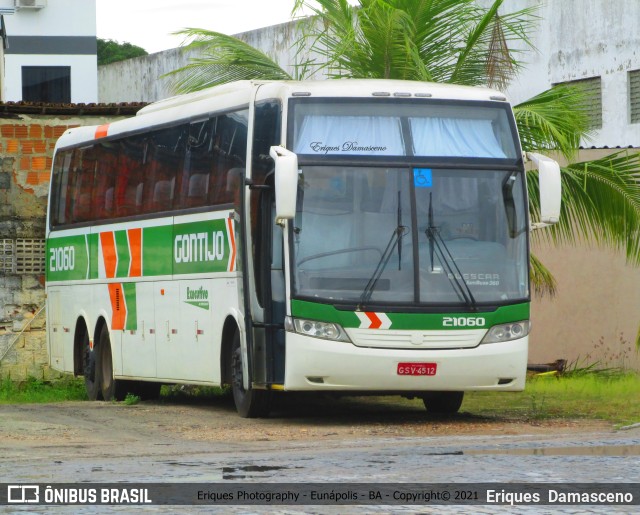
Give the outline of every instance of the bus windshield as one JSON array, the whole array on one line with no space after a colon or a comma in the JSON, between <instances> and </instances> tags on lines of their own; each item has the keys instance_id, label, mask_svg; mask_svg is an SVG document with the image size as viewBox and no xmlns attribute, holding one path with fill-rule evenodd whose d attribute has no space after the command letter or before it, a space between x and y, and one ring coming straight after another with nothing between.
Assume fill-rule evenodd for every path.
<instances>
[{"instance_id":1,"label":"bus windshield","mask_svg":"<svg viewBox=\"0 0 640 515\"><path fill-rule=\"evenodd\" d=\"M438 100L420 101L395 99L392 103L382 99L375 101L340 101L332 100L294 101L290 125L293 135L293 152L303 156L434 156L449 158L517 159L516 139L507 104L478 102L466 102L446 103Z\"/></svg>"},{"instance_id":2,"label":"bus windshield","mask_svg":"<svg viewBox=\"0 0 640 515\"><path fill-rule=\"evenodd\" d=\"M293 234L294 274L294 294L299 297L359 304L469 304L474 303L507 304L528 298L526 222L523 176L521 172L489 170L365 167L303 166L298 208Z\"/></svg>"}]
</instances>

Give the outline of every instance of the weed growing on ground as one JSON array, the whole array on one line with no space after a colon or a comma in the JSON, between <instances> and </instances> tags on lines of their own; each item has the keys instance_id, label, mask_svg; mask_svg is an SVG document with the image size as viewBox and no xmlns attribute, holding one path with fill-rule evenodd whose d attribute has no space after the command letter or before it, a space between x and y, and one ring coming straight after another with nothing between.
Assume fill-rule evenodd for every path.
<instances>
[{"instance_id":1,"label":"weed growing on ground","mask_svg":"<svg viewBox=\"0 0 640 515\"><path fill-rule=\"evenodd\" d=\"M140 397L131 393L127 393L126 397L124 398L123 403L126 405L135 405L139 403L141 399Z\"/></svg>"},{"instance_id":2,"label":"weed growing on ground","mask_svg":"<svg viewBox=\"0 0 640 515\"><path fill-rule=\"evenodd\" d=\"M60 379L55 381L45 381L32 377L20 382L14 382L9 377L3 378L0 382L0 404L34 403L57 402L72 400L86 400L87 398L83 379L75 378L71 376L64 376Z\"/></svg>"}]
</instances>

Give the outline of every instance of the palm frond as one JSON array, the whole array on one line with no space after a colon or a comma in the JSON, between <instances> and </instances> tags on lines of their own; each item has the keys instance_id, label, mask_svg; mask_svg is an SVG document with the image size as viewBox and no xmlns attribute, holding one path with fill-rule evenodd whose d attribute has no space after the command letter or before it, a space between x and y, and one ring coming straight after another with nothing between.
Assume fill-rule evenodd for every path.
<instances>
[{"instance_id":1,"label":"palm frond","mask_svg":"<svg viewBox=\"0 0 640 515\"><path fill-rule=\"evenodd\" d=\"M523 65L515 56L533 47L529 37L537 22L537 5L499 16L498 11L504 0L495 0L487 10L475 5L471 5L466 23L468 27L466 37L457 50L457 58L447 82L470 85L499 85L504 88ZM510 44L515 41L526 48L510 48Z\"/></svg>"},{"instance_id":2,"label":"palm frond","mask_svg":"<svg viewBox=\"0 0 640 515\"><path fill-rule=\"evenodd\" d=\"M587 115L584 106L588 103L588 98L582 89L574 86L566 85L558 85L518 105L513 108L522 146L524 151L555 150L562 154L569 161L573 159L581 141L589 138L590 134Z\"/></svg>"},{"instance_id":3,"label":"palm frond","mask_svg":"<svg viewBox=\"0 0 640 515\"><path fill-rule=\"evenodd\" d=\"M178 93L184 93L196 91L209 87L238 80L288 80L293 77L265 54L237 38L220 33L201 29L188 28L174 34L184 36L187 43L186 49L198 48L201 52L199 57L190 59L190 63L163 76L173 78L172 87Z\"/></svg>"},{"instance_id":4,"label":"palm frond","mask_svg":"<svg viewBox=\"0 0 640 515\"><path fill-rule=\"evenodd\" d=\"M532 287L535 293L542 297L545 295L555 296L557 289L557 281L549 269L532 253L530 256L530 278Z\"/></svg>"},{"instance_id":5,"label":"palm frond","mask_svg":"<svg viewBox=\"0 0 640 515\"><path fill-rule=\"evenodd\" d=\"M628 263L636 266L640 265L640 153L623 150L597 160L571 164L562 169L562 209L559 223L542 231L534 231L534 238L545 239L554 243L563 243L574 244L580 239L590 239L603 246L624 251ZM528 183L532 216L537 218L539 194L537 184L537 172L528 172Z\"/></svg>"}]
</instances>

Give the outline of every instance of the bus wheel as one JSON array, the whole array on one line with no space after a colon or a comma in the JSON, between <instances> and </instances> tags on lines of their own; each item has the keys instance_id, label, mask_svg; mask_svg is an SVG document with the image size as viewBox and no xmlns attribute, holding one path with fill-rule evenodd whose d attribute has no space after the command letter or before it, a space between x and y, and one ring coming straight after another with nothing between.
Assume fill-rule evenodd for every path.
<instances>
[{"instance_id":1,"label":"bus wheel","mask_svg":"<svg viewBox=\"0 0 640 515\"><path fill-rule=\"evenodd\" d=\"M114 379L113 374L113 365L112 354L108 329L106 325L102 327L98 349L97 368L99 372L102 396L105 401L115 400L119 401L123 400L127 392L124 381Z\"/></svg>"},{"instance_id":2,"label":"bus wheel","mask_svg":"<svg viewBox=\"0 0 640 515\"><path fill-rule=\"evenodd\" d=\"M86 392L89 399L90 400L94 401L101 397L101 380L99 376L99 370L97 366L97 349L92 350L90 347L89 337L86 331L84 333L82 345L83 367L83 372Z\"/></svg>"},{"instance_id":3,"label":"bus wheel","mask_svg":"<svg viewBox=\"0 0 640 515\"><path fill-rule=\"evenodd\" d=\"M238 414L242 417L247 418L266 417L270 410L271 396L271 392L266 390L258 390L250 388L246 391L243 385L243 366L239 332L235 331L230 357L230 366L232 389L234 401Z\"/></svg>"},{"instance_id":4,"label":"bus wheel","mask_svg":"<svg viewBox=\"0 0 640 515\"><path fill-rule=\"evenodd\" d=\"M431 392L423 396L423 401L427 412L435 414L453 414L458 412L461 406L465 392L447 392Z\"/></svg>"}]
</instances>

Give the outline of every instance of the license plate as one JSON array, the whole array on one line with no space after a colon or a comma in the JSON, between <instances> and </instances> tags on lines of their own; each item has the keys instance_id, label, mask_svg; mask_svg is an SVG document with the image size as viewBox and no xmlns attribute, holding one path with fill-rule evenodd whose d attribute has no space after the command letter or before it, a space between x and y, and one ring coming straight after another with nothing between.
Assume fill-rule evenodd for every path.
<instances>
[{"instance_id":1,"label":"license plate","mask_svg":"<svg viewBox=\"0 0 640 515\"><path fill-rule=\"evenodd\" d=\"M412 363L398 363L397 370L397 375L414 376L432 376L436 375L437 367L437 363Z\"/></svg>"}]
</instances>

